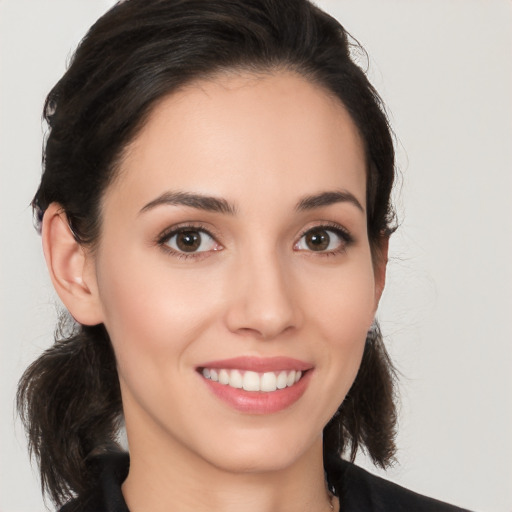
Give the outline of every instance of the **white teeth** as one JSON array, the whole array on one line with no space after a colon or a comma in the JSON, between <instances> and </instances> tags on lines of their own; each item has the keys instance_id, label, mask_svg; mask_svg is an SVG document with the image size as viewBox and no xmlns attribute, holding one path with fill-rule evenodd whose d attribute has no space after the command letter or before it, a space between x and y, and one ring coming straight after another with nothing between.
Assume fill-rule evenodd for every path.
<instances>
[{"instance_id":1,"label":"white teeth","mask_svg":"<svg viewBox=\"0 0 512 512\"><path fill-rule=\"evenodd\" d=\"M277 377L277 384L276 384L278 389L284 389L287 385L287 372L283 371L281 371Z\"/></svg>"},{"instance_id":2,"label":"white teeth","mask_svg":"<svg viewBox=\"0 0 512 512\"><path fill-rule=\"evenodd\" d=\"M202 373L203 377L237 389L242 388L247 391L253 391L270 392L292 386L298 382L303 373L299 370L282 371L278 373L272 372L259 373L252 371L242 371L235 369L230 370L224 369L203 368Z\"/></svg>"},{"instance_id":3,"label":"white teeth","mask_svg":"<svg viewBox=\"0 0 512 512\"><path fill-rule=\"evenodd\" d=\"M293 370L288 374L287 379L287 385L288 387L292 386L295 382L295 373L297 373Z\"/></svg>"},{"instance_id":4,"label":"white teeth","mask_svg":"<svg viewBox=\"0 0 512 512\"><path fill-rule=\"evenodd\" d=\"M260 380L259 376L256 372L250 371L246 371L243 376L243 389L247 391L260 391Z\"/></svg>"},{"instance_id":5,"label":"white teeth","mask_svg":"<svg viewBox=\"0 0 512 512\"><path fill-rule=\"evenodd\" d=\"M219 375L219 383L223 384L225 385L229 383L229 375L227 371L228 370L222 369L219 372L218 377Z\"/></svg>"},{"instance_id":6,"label":"white teeth","mask_svg":"<svg viewBox=\"0 0 512 512\"><path fill-rule=\"evenodd\" d=\"M241 373L237 370L231 370L230 374L230 378L228 384L232 387L239 389L243 388L243 378Z\"/></svg>"},{"instance_id":7,"label":"white teeth","mask_svg":"<svg viewBox=\"0 0 512 512\"><path fill-rule=\"evenodd\" d=\"M277 387L277 379L276 375L272 372L266 372L261 376L260 389L261 391L268 392L275 391Z\"/></svg>"}]
</instances>

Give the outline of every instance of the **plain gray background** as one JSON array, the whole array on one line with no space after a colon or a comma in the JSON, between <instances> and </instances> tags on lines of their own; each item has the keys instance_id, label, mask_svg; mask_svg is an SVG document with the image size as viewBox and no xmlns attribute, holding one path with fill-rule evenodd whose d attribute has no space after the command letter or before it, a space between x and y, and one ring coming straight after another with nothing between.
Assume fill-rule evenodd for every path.
<instances>
[{"instance_id":1,"label":"plain gray background","mask_svg":"<svg viewBox=\"0 0 512 512\"><path fill-rule=\"evenodd\" d=\"M509 327L512 315L512 210L510 196L512 189L512 1L506 0L324 0L317 3L336 16L366 48L370 56L370 78L386 101L398 141L398 161L403 178L396 200L402 224L392 241L388 283L379 315L390 351L402 375L398 465L386 473L387 477L414 490L479 511L512 511L512 343ZM23 432L14 418L13 405L16 383L25 367L51 342L57 301L46 274L39 238L31 226L30 201L39 180L42 137L41 114L44 97L63 72L74 47L93 21L114 2L110 0L0 0L0 408L0 512L31 512L44 510L35 469L30 468ZM369 467L363 456L359 462Z\"/></svg>"}]
</instances>

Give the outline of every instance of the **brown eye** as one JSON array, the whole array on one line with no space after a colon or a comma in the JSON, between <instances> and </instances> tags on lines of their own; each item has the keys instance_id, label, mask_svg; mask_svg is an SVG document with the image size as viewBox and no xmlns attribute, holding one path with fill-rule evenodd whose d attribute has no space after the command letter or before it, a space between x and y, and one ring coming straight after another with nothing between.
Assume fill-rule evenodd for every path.
<instances>
[{"instance_id":1,"label":"brown eye","mask_svg":"<svg viewBox=\"0 0 512 512\"><path fill-rule=\"evenodd\" d=\"M305 233L304 233L294 247L295 250L315 252L327 252L325 253L342 251L350 244L352 240L349 234L345 232L340 228L321 226L310 229Z\"/></svg>"},{"instance_id":2,"label":"brown eye","mask_svg":"<svg viewBox=\"0 0 512 512\"><path fill-rule=\"evenodd\" d=\"M305 243L308 248L313 251L322 251L326 250L329 246L331 237L330 239L329 233L325 230L317 230L308 232L305 236Z\"/></svg>"},{"instance_id":3,"label":"brown eye","mask_svg":"<svg viewBox=\"0 0 512 512\"><path fill-rule=\"evenodd\" d=\"M218 246L212 236L202 230L192 229L186 229L176 232L168 237L167 241L164 243L176 252L187 253L204 252L216 250Z\"/></svg>"},{"instance_id":4,"label":"brown eye","mask_svg":"<svg viewBox=\"0 0 512 512\"><path fill-rule=\"evenodd\" d=\"M176 244L179 249L184 252L194 252L200 247L201 243L201 236L199 232L195 231L184 231L176 235Z\"/></svg>"}]
</instances>

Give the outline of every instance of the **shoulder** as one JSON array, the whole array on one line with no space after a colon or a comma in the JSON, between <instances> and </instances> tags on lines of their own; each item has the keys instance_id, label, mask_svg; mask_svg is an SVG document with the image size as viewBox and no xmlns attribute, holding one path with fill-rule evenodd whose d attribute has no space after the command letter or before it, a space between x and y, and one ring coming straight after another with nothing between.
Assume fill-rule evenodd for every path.
<instances>
[{"instance_id":1,"label":"shoulder","mask_svg":"<svg viewBox=\"0 0 512 512\"><path fill-rule=\"evenodd\" d=\"M329 482L334 488L340 500L341 509L348 512L470 512L466 510L419 494L374 475L356 465L338 459L329 461L328 471Z\"/></svg>"},{"instance_id":2,"label":"shoulder","mask_svg":"<svg viewBox=\"0 0 512 512\"><path fill-rule=\"evenodd\" d=\"M470 512L465 510L416 493L372 474L353 464L337 458L331 459L325 464L330 487L333 487L340 500L341 509L346 512ZM98 458L98 478L95 484L87 494L66 504L59 512L129 512L121 491L121 485L127 475L129 467L129 454L110 454Z\"/></svg>"}]
</instances>

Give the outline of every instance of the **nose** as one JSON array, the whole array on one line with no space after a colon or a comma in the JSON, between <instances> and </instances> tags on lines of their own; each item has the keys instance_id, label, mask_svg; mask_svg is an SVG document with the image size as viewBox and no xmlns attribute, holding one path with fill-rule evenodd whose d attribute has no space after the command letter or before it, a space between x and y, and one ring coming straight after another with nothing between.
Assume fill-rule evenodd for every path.
<instances>
[{"instance_id":1,"label":"nose","mask_svg":"<svg viewBox=\"0 0 512 512\"><path fill-rule=\"evenodd\" d=\"M231 276L229 293L230 297L228 309L226 315L226 322L230 331L245 335L251 335L261 339L273 339L284 333L298 328L302 318L300 310L293 288L293 279L285 262L281 261L275 251L270 251L266 254L256 255L239 263Z\"/></svg>"}]
</instances>

